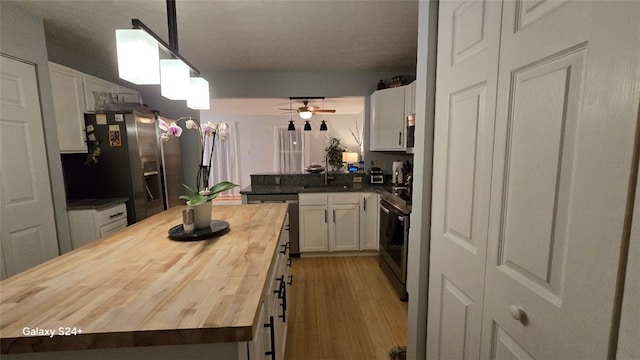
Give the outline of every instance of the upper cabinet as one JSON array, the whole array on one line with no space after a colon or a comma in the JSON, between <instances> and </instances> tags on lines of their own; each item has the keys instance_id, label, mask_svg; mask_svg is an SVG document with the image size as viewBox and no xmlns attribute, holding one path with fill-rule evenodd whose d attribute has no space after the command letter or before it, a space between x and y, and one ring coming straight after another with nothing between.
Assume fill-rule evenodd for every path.
<instances>
[{"instance_id":1,"label":"upper cabinet","mask_svg":"<svg viewBox=\"0 0 640 360\"><path fill-rule=\"evenodd\" d=\"M415 112L415 81L411 84L406 86L402 86L375 91L371 96L371 121L370 144L370 150L375 151L406 151L406 116Z\"/></svg>"},{"instance_id":2,"label":"upper cabinet","mask_svg":"<svg viewBox=\"0 0 640 360\"><path fill-rule=\"evenodd\" d=\"M55 118L56 119L60 153L72 153L87 152L87 146L85 140L84 112L96 112L96 105L101 95L105 106L119 109L114 103L140 103L141 96L139 92L57 64L49 62Z\"/></svg>"},{"instance_id":3,"label":"upper cabinet","mask_svg":"<svg viewBox=\"0 0 640 360\"><path fill-rule=\"evenodd\" d=\"M56 120L58 137L60 152L65 153L87 152L87 148L85 140L84 127L84 117L85 105L83 91L83 85L82 74L79 72L54 63L49 63L50 75L52 88L54 108L54 113Z\"/></svg>"}]
</instances>

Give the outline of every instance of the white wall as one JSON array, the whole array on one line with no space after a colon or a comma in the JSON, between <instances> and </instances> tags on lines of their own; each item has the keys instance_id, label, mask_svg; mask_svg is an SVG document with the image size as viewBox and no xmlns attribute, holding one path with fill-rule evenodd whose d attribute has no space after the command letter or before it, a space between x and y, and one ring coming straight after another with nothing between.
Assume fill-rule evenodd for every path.
<instances>
[{"instance_id":1,"label":"white wall","mask_svg":"<svg viewBox=\"0 0 640 360\"><path fill-rule=\"evenodd\" d=\"M274 128L279 127L287 127L290 116L286 115L217 115L215 107L208 111L202 111L200 117L202 122L235 122L237 128L240 175L240 184L243 189L250 185L250 175L258 173L273 173L276 169L275 159ZM313 131L303 132L308 151L307 164L324 162L324 149L327 145L329 136L333 136L341 139L344 146L350 150L357 151L357 145L350 132L349 128L355 131L357 121L361 132L364 120L364 113L353 115L346 115L328 114L323 117L326 121L328 126L328 132L319 132L320 117L314 116L311 121ZM295 126L303 126L303 121L297 117Z\"/></svg>"}]
</instances>

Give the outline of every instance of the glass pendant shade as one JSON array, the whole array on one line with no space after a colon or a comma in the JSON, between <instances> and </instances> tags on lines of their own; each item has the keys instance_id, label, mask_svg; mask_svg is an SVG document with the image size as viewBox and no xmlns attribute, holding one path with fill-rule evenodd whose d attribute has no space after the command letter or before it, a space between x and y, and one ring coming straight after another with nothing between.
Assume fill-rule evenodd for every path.
<instances>
[{"instance_id":1,"label":"glass pendant shade","mask_svg":"<svg viewBox=\"0 0 640 360\"><path fill-rule=\"evenodd\" d=\"M326 131L328 130L325 120L322 120L320 127L320 131Z\"/></svg>"},{"instance_id":2,"label":"glass pendant shade","mask_svg":"<svg viewBox=\"0 0 640 360\"><path fill-rule=\"evenodd\" d=\"M119 77L125 80L138 85L145 85L160 84L160 76L159 53L158 42L143 30L137 29L129 29L125 30L116 30L117 59L118 65Z\"/></svg>"},{"instance_id":3,"label":"glass pendant shade","mask_svg":"<svg viewBox=\"0 0 640 360\"><path fill-rule=\"evenodd\" d=\"M295 126L293 120L290 120L289 123L288 127L288 131L295 131Z\"/></svg>"},{"instance_id":4,"label":"glass pendant shade","mask_svg":"<svg viewBox=\"0 0 640 360\"><path fill-rule=\"evenodd\" d=\"M304 130L305 131L311 131L312 129L309 121L307 121L309 120L305 121Z\"/></svg>"},{"instance_id":5,"label":"glass pendant shade","mask_svg":"<svg viewBox=\"0 0 640 360\"><path fill-rule=\"evenodd\" d=\"M313 114L312 113L311 111L301 111L300 113L299 111L299 116L303 119L307 120L311 118Z\"/></svg>"},{"instance_id":6,"label":"glass pendant shade","mask_svg":"<svg viewBox=\"0 0 640 360\"><path fill-rule=\"evenodd\" d=\"M190 78L190 91L189 96L187 99L187 106L192 109L199 110L210 110L210 98L209 85L208 81L200 77Z\"/></svg>"},{"instance_id":7,"label":"glass pendant shade","mask_svg":"<svg viewBox=\"0 0 640 360\"><path fill-rule=\"evenodd\" d=\"M161 84L161 95L166 98L172 100L185 100L189 97L191 84L190 79L190 69L182 60L176 59L161 59L160 62Z\"/></svg>"}]
</instances>

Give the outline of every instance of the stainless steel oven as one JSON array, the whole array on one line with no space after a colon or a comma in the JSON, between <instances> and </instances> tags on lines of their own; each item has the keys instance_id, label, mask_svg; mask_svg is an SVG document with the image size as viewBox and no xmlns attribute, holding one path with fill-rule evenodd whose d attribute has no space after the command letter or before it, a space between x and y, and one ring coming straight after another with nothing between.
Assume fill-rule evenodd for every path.
<instances>
[{"instance_id":1,"label":"stainless steel oven","mask_svg":"<svg viewBox=\"0 0 640 360\"><path fill-rule=\"evenodd\" d=\"M407 254L410 214L410 200L403 199L399 194L386 191L382 191L379 208L380 214L380 243L379 248L380 260L380 265L398 293L402 301L408 301L408 296L406 289L407 267Z\"/></svg>"}]
</instances>

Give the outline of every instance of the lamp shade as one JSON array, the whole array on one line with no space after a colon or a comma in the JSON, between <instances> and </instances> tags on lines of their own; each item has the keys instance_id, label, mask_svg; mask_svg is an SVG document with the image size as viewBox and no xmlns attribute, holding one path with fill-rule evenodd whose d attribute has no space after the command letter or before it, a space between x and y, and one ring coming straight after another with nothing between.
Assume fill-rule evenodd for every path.
<instances>
[{"instance_id":1,"label":"lamp shade","mask_svg":"<svg viewBox=\"0 0 640 360\"><path fill-rule=\"evenodd\" d=\"M323 121L322 119L320 127L320 131L327 131L328 129L327 125L324 119Z\"/></svg>"},{"instance_id":2,"label":"lamp shade","mask_svg":"<svg viewBox=\"0 0 640 360\"><path fill-rule=\"evenodd\" d=\"M342 161L346 163L357 163L359 154L356 152L343 152L342 155Z\"/></svg>"},{"instance_id":3,"label":"lamp shade","mask_svg":"<svg viewBox=\"0 0 640 360\"><path fill-rule=\"evenodd\" d=\"M190 91L189 96L187 99L187 106L192 109L199 110L210 110L210 98L209 85L208 81L203 78L199 77L194 78L190 78Z\"/></svg>"},{"instance_id":4,"label":"lamp shade","mask_svg":"<svg viewBox=\"0 0 640 360\"><path fill-rule=\"evenodd\" d=\"M185 100L189 97L191 84L190 79L190 69L182 60L176 59L161 59L160 62L161 84L161 95L166 98L172 100Z\"/></svg>"},{"instance_id":5,"label":"lamp shade","mask_svg":"<svg viewBox=\"0 0 640 360\"><path fill-rule=\"evenodd\" d=\"M288 127L288 131L295 131L295 126L293 120L290 120L289 123Z\"/></svg>"},{"instance_id":6,"label":"lamp shade","mask_svg":"<svg viewBox=\"0 0 640 360\"><path fill-rule=\"evenodd\" d=\"M304 131L311 131L312 129L312 128L309 121L307 120L306 122L305 120Z\"/></svg>"},{"instance_id":7,"label":"lamp shade","mask_svg":"<svg viewBox=\"0 0 640 360\"><path fill-rule=\"evenodd\" d=\"M143 30L135 29L119 30L116 33L117 57L119 76L122 79L138 85L143 85L160 84L160 76L159 53L158 42Z\"/></svg>"},{"instance_id":8,"label":"lamp shade","mask_svg":"<svg viewBox=\"0 0 640 360\"><path fill-rule=\"evenodd\" d=\"M307 120L311 118L313 114L311 111L303 111L299 112L299 115L302 119Z\"/></svg>"}]
</instances>

